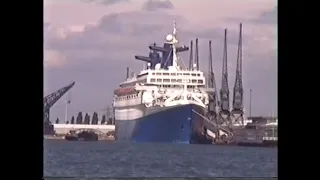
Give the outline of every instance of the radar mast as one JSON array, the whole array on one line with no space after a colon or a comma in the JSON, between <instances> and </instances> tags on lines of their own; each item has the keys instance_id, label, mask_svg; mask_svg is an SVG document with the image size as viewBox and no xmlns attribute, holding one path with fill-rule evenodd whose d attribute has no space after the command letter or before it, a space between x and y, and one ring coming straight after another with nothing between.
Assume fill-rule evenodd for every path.
<instances>
[{"instance_id":1,"label":"radar mast","mask_svg":"<svg viewBox=\"0 0 320 180\"><path fill-rule=\"evenodd\" d=\"M174 21L173 24L173 32L171 36L172 38L168 38L168 36L170 36L169 34L167 37L167 39L172 45L173 61L172 66L177 69L179 68L178 65L178 58L176 50L176 45L177 47L179 40L178 42L177 36L176 21Z\"/></svg>"}]
</instances>

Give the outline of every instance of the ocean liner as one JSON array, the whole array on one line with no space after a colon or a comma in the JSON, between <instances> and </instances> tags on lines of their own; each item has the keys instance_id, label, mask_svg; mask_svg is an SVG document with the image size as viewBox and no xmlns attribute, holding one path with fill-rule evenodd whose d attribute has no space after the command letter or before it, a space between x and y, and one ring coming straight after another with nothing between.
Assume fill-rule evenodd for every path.
<instances>
[{"instance_id":1,"label":"ocean liner","mask_svg":"<svg viewBox=\"0 0 320 180\"><path fill-rule=\"evenodd\" d=\"M205 116L209 102L208 92L214 91L214 88L206 88L206 79L203 72L199 68L199 63L194 63L193 68L189 69L183 68L178 65L180 58L179 53L189 51L189 47L183 45L179 45L177 34L176 24L174 21L173 33L166 36L166 40L162 47L155 44L149 46L150 51L149 57L139 56L135 56L135 59L141 60L147 63L147 67L138 74L129 77L129 70L127 67L127 79L121 83L119 88L114 91L114 99L113 103L115 123L115 137L117 141L144 142L185 143L190 144L208 144L212 142L206 135L205 120Z\"/></svg>"}]
</instances>

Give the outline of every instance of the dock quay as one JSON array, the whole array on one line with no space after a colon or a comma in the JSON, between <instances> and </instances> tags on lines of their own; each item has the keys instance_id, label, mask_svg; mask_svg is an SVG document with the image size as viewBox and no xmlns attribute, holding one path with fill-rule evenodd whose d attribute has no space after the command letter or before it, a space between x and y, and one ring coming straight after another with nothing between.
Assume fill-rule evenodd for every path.
<instances>
[{"instance_id":1,"label":"dock quay","mask_svg":"<svg viewBox=\"0 0 320 180\"><path fill-rule=\"evenodd\" d=\"M44 135L44 140L65 140L65 135ZM98 136L98 141L115 141L115 137L113 136Z\"/></svg>"},{"instance_id":2,"label":"dock quay","mask_svg":"<svg viewBox=\"0 0 320 180\"><path fill-rule=\"evenodd\" d=\"M58 140L65 139L65 136L71 133L71 132L77 134L86 131L86 132L90 132L95 134L98 136L98 140L113 141L115 140L114 134L115 126L113 125L106 125L88 124L53 124L54 129L55 133L54 135L44 135L44 139Z\"/></svg>"},{"instance_id":3,"label":"dock quay","mask_svg":"<svg viewBox=\"0 0 320 180\"><path fill-rule=\"evenodd\" d=\"M81 129L90 130L96 131L97 133L102 134L107 134L108 132L115 131L115 125L107 125L89 124L53 124L54 130L56 134L66 134L70 132L71 131L76 131Z\"/></svg>"},{"instance_id":4,"label":"dock quay","mask_svg":"<svg viewBox=\"0 0 320 180\"><path fill-rule=\"evenodd\" d=\"M258 127L252 129L252 128L249 129L245 127L232 127L233 137L215 138L216 136L214 135L210 138L212 138L212 144L218 145L239 146L261 147L277 147L278 143L278 138L277 127L260 126L256 126Z\"/></svg>"}]
</instances>

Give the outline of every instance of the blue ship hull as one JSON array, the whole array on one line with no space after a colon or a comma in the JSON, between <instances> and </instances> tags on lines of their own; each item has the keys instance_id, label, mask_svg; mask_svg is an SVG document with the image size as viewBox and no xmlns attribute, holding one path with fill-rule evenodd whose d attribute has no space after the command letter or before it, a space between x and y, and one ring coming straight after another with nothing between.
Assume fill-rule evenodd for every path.
<instances>
[{"instance_id":1,"label":"blue ship hull","mask_svg":"<svg viewBox=\"0 0 320 180\"><path fill-rule=\"evenodd\" d=\"M142 117L138 119L130 120L116 120L116 127L115 132L116 140L118 141L145 142L152 142L175 143L198 144L210 144L212 143L211 139L206 137L206 129L204 126L204 120L198 113L204 116L205 111L202 107L195 105L180 105L182 106L177 106L167 109L161 110L158 112ZM193 112L196 111L197 113Z\"/></svg>"}]
</instances>

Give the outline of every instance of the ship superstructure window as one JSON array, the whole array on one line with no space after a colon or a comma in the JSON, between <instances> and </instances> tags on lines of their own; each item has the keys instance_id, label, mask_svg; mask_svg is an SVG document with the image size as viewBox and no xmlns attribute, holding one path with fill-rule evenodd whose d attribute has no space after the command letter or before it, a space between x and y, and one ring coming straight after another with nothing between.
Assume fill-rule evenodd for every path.
<instances>
[{"instance_id":1,"label":"ship superstructure window","mask_svg":"<svg viewBox=\"0 0 320 180\"><path fill-rule=\"evenodd\" d=\"M194 73L190 74L193 76L196 76L196 74Z\"/></svg>"},{"instance_id":2,"label":"ship superstructure window","mask_svg":"<svg viewBox=\"0 0 320 180\"><path fill-rule=\"evenodd\" d=\"M156 75L161 75L161 73L156 73Z\"/></svg>"},{"instance_id":3,"label":"ship superstructure window","mask_svg":"<svg viewBox=\"0 0 320 180\"><path fill-rule=\"evenodd\" d=\"M203 80L198 80L198 83L203 83Z\"/></svg>"},{"instance_id":4,"label":"ship superstructure window","mask_svg":"<svg viewBox=\"0 0 320 180\"><path fill-rule=\"evenodd\" d=\"M170 82L170 79L163 79L163 82Z\"/></svg>"},{"instance_id":5,"label":"ship superstructure window","mask_svg":"<svg viewBox=\"0 0 320 180\"><path fill-rule=\"evenodd\" d=\"M190 75L189 73L183 73L183 75L191 76Z\"/></svg>"},{"instance_id":6,"label":"ship superstructure window","mask_svg":"<svg viewBox=\"0 0 320 180\"><path fill-rule=\"evenodd\" d=\"M182 83L182 79L178 79L177 82Z\"/></svg>"},{"instance_id":7,"label":"ship superstructure window","mask_svg":"<svg viewBox=\"0 0 320 180\"><path fill-rule=\"evenodd\" d=\"M163 73L164 76L169 76L169 73Z\"/></svg>"},{"instance_id":8,"label":"ship superstructure window","mask_svg":"<svg viewBox=\"0 0 320 180\"><path fill-rule=\"evenodd\" d=\"M155 79L151 79L150 82L156 82L156 80Z\"/></svg>"},{"instance_id":9,"label":"ship superstructure window","mask_svg":"<svg viewBox=\"0 0 320 180\"><path fill-rule=\"evenodd\" d=\"M162 79L157 79L157 82L162 82Z\"/></svg>"},{"instance_id":10,"label":"ship superstructure window","mask_svg":"<svg viewBox=\"0 0 320 180\"><path fill-rule=\"evenodd\" d=\"M139 97L139 95L137 94L130 94L132 95L128 95L120 96L116 97L116 100L124 100L133 99Z\"/></svg>"},{"instance_id":11,"label":"ship superstructure window","mask_svg":"<svg viewBox=\"0 0 320 180\"><path fill-rule=\"evenodd\" d=\"M171 76L176 76L176 73L171 73Z\"/></svg>"},{"instance_id":12,"label":"ship superstructure window","mask_svg":"<svg viewBox=\"0 0 320 180\"><path fill-rule=\"evenodd\" d=\"M181 73L177 73L178 76L181 76L183 74Z\"/></svg>"},{"instance_id":13,"label":"ship superstructure window","mask_svg":"<svg viewBox=\"0 0 320 180\"><path fill-rule=\"evenodd\" d=\"M173 83L177 82L177 80L175 79L171 79L172 84Z\"/></svg>"},{"instance_id":14,"label":"ship superstructure window","mask_svg":"<svg viewBox=\"0 0 320 180\"><path fill-rule=\"evenodd\" d=\"M197 83L197 80L193 79L192 82L193 83Z\"/></svg>"}]
</instances>

